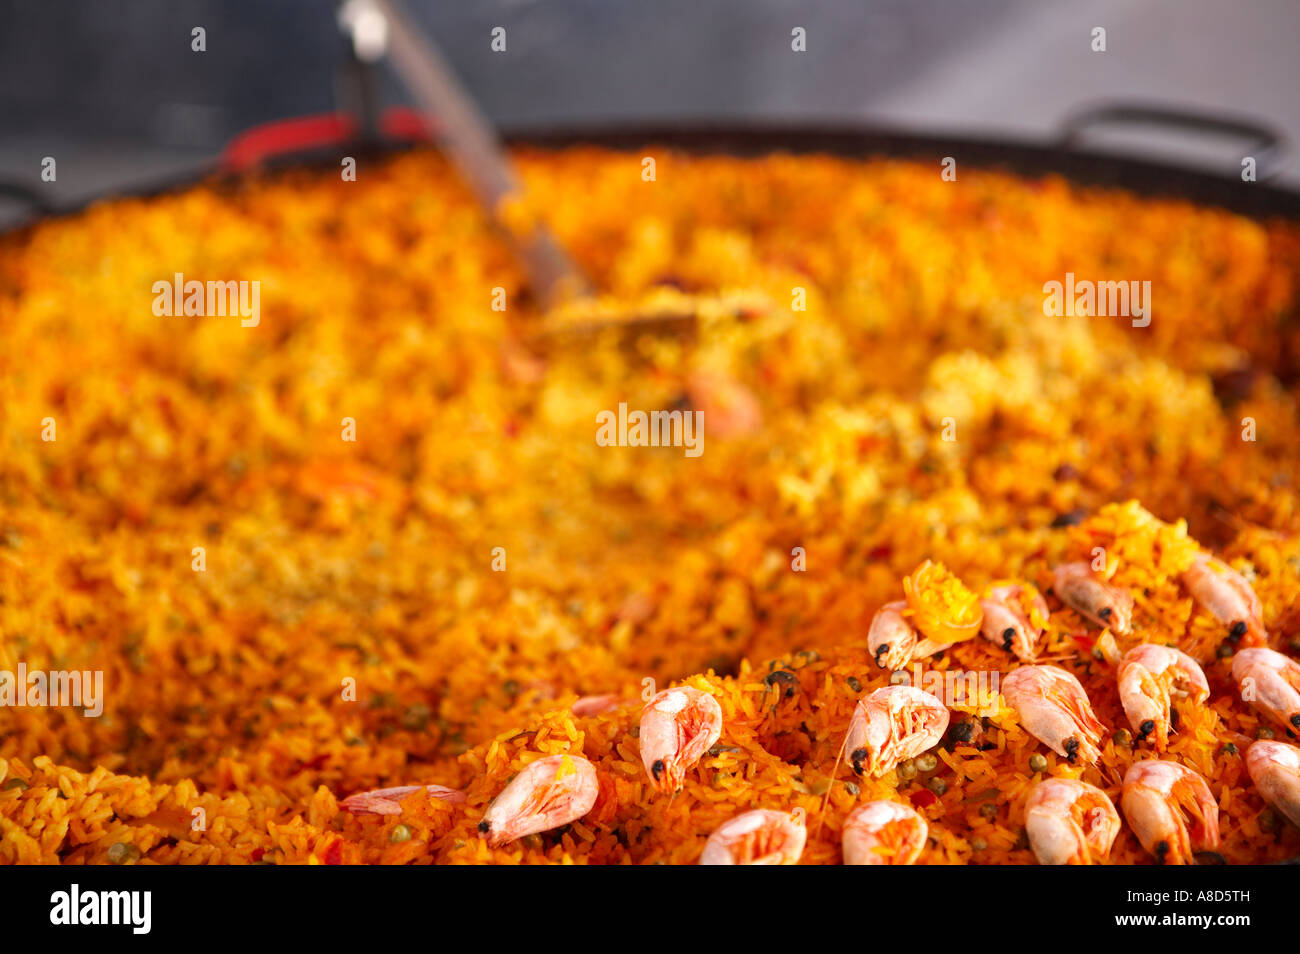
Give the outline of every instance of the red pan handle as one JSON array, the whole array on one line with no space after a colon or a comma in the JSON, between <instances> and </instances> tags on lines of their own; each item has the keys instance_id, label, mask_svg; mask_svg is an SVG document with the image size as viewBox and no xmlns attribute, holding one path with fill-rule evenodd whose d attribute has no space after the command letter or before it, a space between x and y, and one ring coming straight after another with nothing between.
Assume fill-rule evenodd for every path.
<instances>
[{"instance_id":1,"label":"red pan handle","mask_svg":"<svg viewBox=\"0 0 1300 954\"><path fill-rule=\"evenodd\" d=\"M224 148L219 159L219 167L222 171L238 173L273 160L334 146L344 146L354 142L359 126L353 117L345 113L330 113L275 121L253 127L235 136ZM380 133L386 140L421 142L433 138L429 124L419 112L405 107L394 107L384 111L379 122Z\"/></svg>"}]
</instances>

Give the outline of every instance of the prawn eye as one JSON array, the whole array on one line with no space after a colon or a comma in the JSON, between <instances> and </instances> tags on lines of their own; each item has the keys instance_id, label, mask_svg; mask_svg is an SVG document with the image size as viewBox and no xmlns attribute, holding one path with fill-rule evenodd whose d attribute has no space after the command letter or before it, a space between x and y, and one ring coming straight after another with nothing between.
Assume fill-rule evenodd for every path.
<instances>
[{"instance_id":1,"label":"prawn eye","mask_svg":"<svg viewBox=\"0 0 1300 954\"><path fill-rule=\"evenodd\" d=\"M1300 712L1291 716L1290 720L1290 724L1300 729Z\"/></svg>"},{"instance_id":2,"label":"prawn eye","mask_svg":"<svg viewBox=\"0 0 1300 954\"><path fill-rule=\"evenodd\" d=\"M1162 840L1156 846L1156 853L1160 863L1164 864L1164 859L1169 851L1169 842Z\"/></svg>"},{"instance_id":3,"label":"prawn eye","mask_svg":"<svg viewBox=\"0 0 1300 954\"><path fill-rule=\"evenodd\" d=\"M1067 758L1070 762L1074 761L1077 755L1080 743L1077 739L1071 738L1065 741L1064 746Z\"/></svg>"},{"instance_id":4,"label":"prawn eye","mask_svg":"<svg viewBox=\"0 0 1300 954\"><path fill-rule=\"evenodd\" d=\"M1229 635L1234 641L1239 639L1247 632L1247 624L1243 621L1236 621L1230 629Z\"/></svg>"},{"instance_id":5,"label":"prawn eye","mask_svg":"<svg viewBox=\"0 0 1300 954\"><path fill-rule=\"evenodd\" d=\"M483 833L487 833L490 829L490 824L485 820L480 822L478 826L478 830Z\"/></svg>"},{"instance_id":6,"label":"prawn eye","mask_svg":"<svg viewBox=\"0 0 1300 954\"><path fill-rule=\"evenodd\" d=\"M1008 627L1002 632L1003 640L1003 648L1006 649L1010 648L1015 632L1014 628Z\"/></svg>"},{"instance_id":7,"label":"prawn eye","mask_svg":"<svg viewBox=\"0 0 1300 954\"><path fill-rule=\"evenodd\" d=\"M1100 610L1098 614L1102 619L1108 620L1113 613L1113 609L1110 607L1105 607Z\"/></svg>"},{"instance_id":8,"label":"prawn eye","mask_svg":"<svg viewBox=\"0 0 1300 954\"><path fill-rule=\"evenodd\" d=\"M851 760L853 764L853 769L856 774L862 775L862 763L868 758L869 754L867 748L860 748L855 750L851 755Z\"/></svg>"},{"instance_id":9,"label":"prawn eye","mask_svg":"<svg viewBox=\"0 0 1300 954\"><path fill-rule=\"evenodd\" d=\"M1140 731L1143 738L1153 732L1155 728L1155 724L1153 720L1145 720L1139 727Z\"/></svg>"},{"instance_id":10,"label":"prawn eye","mask_svg":"<svg viewBox=\"0 0 1300 954\"><path fill-rule=\"evenodd\" d=\"M652 766L652 773L655 780L658 780L665 770L665 762L661 759L654 762Z\"/></svg>"}]
</instances>

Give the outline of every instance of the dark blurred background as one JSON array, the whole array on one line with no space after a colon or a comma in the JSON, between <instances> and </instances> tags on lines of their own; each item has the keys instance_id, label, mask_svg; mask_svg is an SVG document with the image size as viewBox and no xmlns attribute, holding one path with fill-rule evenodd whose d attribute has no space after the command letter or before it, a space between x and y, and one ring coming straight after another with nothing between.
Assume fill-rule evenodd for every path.
<instances>
[{"instance_id":1,"label":"dark blurred background","mask_svg":"<svg viewBox=\"0 0 1300 954\"><path fill-rule=\"evenodd\" d=\"M1300 140L1300 0L633 0L406 0L406 6L440 43L459 75L496 121L505 126L700 119L847 120L981 137L1051 139L1064 115L1079 104L1105 99L1138 100L1253 116ZM0 0L0 182L38 183L42 156L57 157L58 182L44 187L62 204L203 168L237 132L259 122L333 110L345 48L330 0ZM1236 174L1242 144L1138 129L1095 137L1095 146ZM1300 163L1288 156L1278 178L1285 184L1300 185ZM790 30L806 27L808 52L790 53ZM1090 51L1090 30L1106 27L1108 52ZM491 29L507 29L507 53L489 50ZM207 52L191 52L191 28L206 28ZM386 74L379 93L389 103L404 99ZM0 202L0 223L17 210Z\"/></svg>"}]
</instances>

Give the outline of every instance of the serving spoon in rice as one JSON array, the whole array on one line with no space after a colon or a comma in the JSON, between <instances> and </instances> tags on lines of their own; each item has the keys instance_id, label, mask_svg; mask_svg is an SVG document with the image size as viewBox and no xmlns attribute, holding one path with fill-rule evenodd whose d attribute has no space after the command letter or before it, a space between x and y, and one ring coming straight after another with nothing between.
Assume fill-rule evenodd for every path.
<instances>
[{"instance_id":1,"label":"serving spoon in rice","mask_svg":"<svg viewBox=\"0 0 1300 954\"><path fill-rule=\"evenodd\" d=\"M735 299L670 294L649 296L641 309L629 312L623 306L597 298L591 283L545 224L522 214L524 189L487 117L463 88L433 41L425 35L395 0L347 0L340 8L339 21L361 59L373 62L385 54L406 89L435 130L444 148L486 213L506 237L525 274L529 288L545 311L542 327L528 341L543 348L558 337L584 336L615 329L628 339L643 334L692 334L700 319L719 314L742 315L753 306Z\"/></svg>"}]
</instances>

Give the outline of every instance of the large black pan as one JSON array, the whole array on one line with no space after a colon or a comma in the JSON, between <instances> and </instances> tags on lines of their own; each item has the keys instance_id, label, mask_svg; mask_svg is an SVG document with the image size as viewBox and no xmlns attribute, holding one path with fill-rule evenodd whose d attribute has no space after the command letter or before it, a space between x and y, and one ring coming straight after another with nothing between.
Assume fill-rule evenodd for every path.
<instances>
[{"instance_id":1,"label":"large black pan","mask_svg":"<svg viewBox=\"0 0 1300 954\"><path fill-rule=\"evenodd\" d=\"M1030 177L1058 174L1080 184L1122 188L1143 196L1179 198L1206 205L1221 207L1256 218L1280 217L1300 220L1300 192L1265 182L1286 146L1284 137L1261 122L1150 106L1115 104L1082 109L1066 120L1054 144L974 139L912 133L859 124L677 123L582 127L564 129L523 127L505 130L504 137L512 144L554 147L582 144L632 150L651 145L668 146L690 152L756 156L777 151L796 153L825 153L848 157L880 156L935 160L952 155L960 165L995 168ZM1244 142L1240 155L1255 158L1259 181L1243 181L1237 161L1228 162L1220 175L1159 162L1079 149L1088 131L1107 124L1136 124L1217 137L1231 137ZM57 206L49 202L40 188L0 181L0 195L27 203L33 214L23 225L48 215L76 213L82 205ZM209 176L228 177L238 175L219 163L182 176L155 181L127 191L133 195L151 195L182 188ZM341 143L328 147L267 154L259 164L271 168L337 160ZM373 153L402 148L394 144L370 143L363 148Z\"/></svg>"},{"instance_id":2,"label":"large black pan","mask_svg":"<svg viewBox=\"0 0 1300 954\"><path fill-rule=\"evenodd\" d=\"M1122 188L1141 195L1172 197L1228 209L1257 218L1274 216L1300 219L1300 193L1262 181L1242 181L1237 161L1222 176L1152 161L1079 150L1087 130L1107 124L1145 124L1243 140L1246 147L1240 155L1254 157L1260 179L1267 177L1285 149L1285 138L1259 123L1154 107L1115 105L1084 109L1067 119L1055 143L1048 145L925 135L858 126L671 124L576 130L514 129L505 138L514 143L556 147L580 144L633 149L656 143L696 153L760 155L777 151L832 154L849 157L880 156L936 160L952 155L962 165L1002 169L1032 178L1055 173L1081 184Z\"/></svg>"},{"instance_id":3,"label":"large black pan","mask_svg":"<svg viewBox=\"0 0 1300 954\"><path fill-rule=\"evenodd\" d=\"M1244 182L1239 175L1216 175L1150 161L1078 150L1078 145L1087 129L1103 123L1142 123L1246 140L1243 156L1253 156L1261 179L1266 177L1285 146L1285 139L1261 123L1144 106L1112 105L1082 110L1067 121L1056 145L1042 145L914 134L863 126L752 125L692 123L568 129L522 128L505 131L505 139L513 144L555 148L585 144L632 151L653 144L699 154L760 155L781 151L798 154L823 153L848 157L883 156L937 161L950 155L963 165L1001 169L1032 178L1057 173L1078 184L1122 188L1143 196L1178 198L1262 219L1276 217L1300 221L1300 193L1261 181ZM21 232L46 216L76 213L80 206L53 207L37 188L0 183L0 195L28 203L34 215L12 232ZM339 147L267 154L259 164L272 168L338 161ZM213 175L234 179L240 174L219 166L129 191L133 195L153 195L188 186ZM395 145L369 144L363 148L378 154L395 150ZM1300 856L1281 863L1300 865Z\"/></svg>"}]
</instances>

